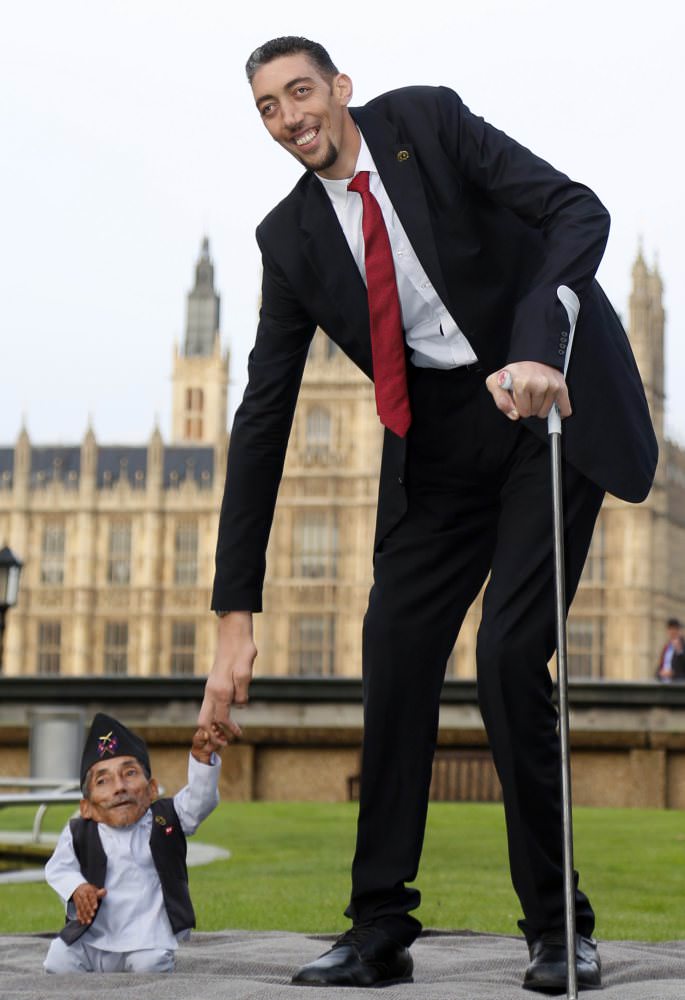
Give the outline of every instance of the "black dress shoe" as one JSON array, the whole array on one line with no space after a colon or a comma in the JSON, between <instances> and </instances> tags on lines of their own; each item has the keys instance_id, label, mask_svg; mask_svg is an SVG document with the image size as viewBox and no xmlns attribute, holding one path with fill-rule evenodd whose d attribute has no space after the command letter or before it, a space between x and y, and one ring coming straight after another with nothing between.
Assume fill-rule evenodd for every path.
<instances>
[{"instance_id":1,"label":"black dress shoe","mask_svg":"<svg viewBox=\"0 0 685 1000\"><path fill-rule=\"evenodd\" d=\"M526 971L523 984L525 989L548 993L565 993L567 988L567 954L565 934L563 930L544 933L529 945L530 963ZM596 940L576 934L576 958L578 989L601 989L601 963Z\"/></svg>"},{"instance_id":2,"label":"black dress shoe","mask_svg":"<svg viewBox=\"0 0 685 1000\"><path fill-rule=\"evenodd\" d=\"M413 961L408 949L394 940L379 927L367 924L353 927L339 938L330 950L298 971L291 979L294 985L379 987L404 982L412 982Z\"/></svg>"}]
</instances>

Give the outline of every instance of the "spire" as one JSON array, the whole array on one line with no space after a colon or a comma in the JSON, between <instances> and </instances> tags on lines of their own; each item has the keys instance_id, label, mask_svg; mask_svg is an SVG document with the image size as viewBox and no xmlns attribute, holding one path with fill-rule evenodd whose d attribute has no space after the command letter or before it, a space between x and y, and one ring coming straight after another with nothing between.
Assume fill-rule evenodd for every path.
<instances>
[{"instance_id":1,"label":"spire","mask_svg":"<svg viewBox=\"0 0 685 1000\"><path fill-rule=\"evenodd\" d=\"M638 242L638 249L632 270L633 282L635 282L646 279L648 273L648 269L644 258L643 249L643 240L641 235Z\"/></svg>"},{"instance_id":2,"label":"spire","mask_svg":"<svg viewBox=\"0 0 685 1000\"><path fill-rule=\"evenodd\" d=\"M654 263L651 275L652 285L660 299L663 290L663 279L662 279L659 267L659 258L658 251L655 251L654 256Z\"/></svg>"},{"instance_id":3,"label":"spire","mask_svg":"<svg viewBox=\"0 0 685 1000\"><path fill-rule=\"evenodd\" d=\"M149 488L158 490L162 489L163 479L164 455L164 445L157 419L155 419L155 424L148 443L147 460L147 473Z\"/></svg>"},{"instance_id":4,"label":"spire","mask_svg":"<svg viewBox=\"0 0 685 1000\"><path fill-rule=\"evenodd\" d=\"M98 447L93 427L92 416L93 415L89 414L87 428L81 446L80 468L82 481L88 484L94 489L96 481L98 458Z\"/></svg>"},{"instance_id":5,"label":"spire","mask_svg":"<svg viewBox=\"0 0 685 1000\"><path fill-rule=\"evenodd\" d=\"M188 357L195 356L211 356L219 327L220 299L214 288L214 266L210 255L209 240L205 235L202 242L200 254L195 267L195 284L187 299L187 320L183 354Z\"/></svg>"}]
</instances>

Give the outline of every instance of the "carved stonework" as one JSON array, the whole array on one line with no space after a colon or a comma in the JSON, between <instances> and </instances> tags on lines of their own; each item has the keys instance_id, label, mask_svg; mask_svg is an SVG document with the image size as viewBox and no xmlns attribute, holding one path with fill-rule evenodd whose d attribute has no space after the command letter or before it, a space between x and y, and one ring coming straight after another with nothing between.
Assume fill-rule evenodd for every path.
<instances>
[{"instance_id":1,"label":"carved stonework","mask_svg":"<svg viewBox=\"0 0 685 1000\"><path fill-rule=\"evenodd\" d=\"M129 675L170 674L173 636L194 634L195 669L199 674L211 663L217 623L208 611L218 519L225 473L228 358L217 337L205 343L201 318L194 317L193 343L200 353L177 349L174 365L174 406L172 443L166 447L157 427L125 456L120 448L105 452L89 426L81 443L62 450L33 446L23 428L10 455L4 453L0 470L0 544L8 544L24 561L19 607L8 616L2 669L9 674L30 674L36 670L36 637L43 614L62 625L61 674L102 673L124 635ZM372 578L372 549L382 436L371 382L318 330L306 366L269 545L263 614L255 618L260 672L280 675L322 667L344 675L360 674L361 623ZM664 438L664 317L660 274L639 255L633 274L629 331L658 432L661 456L655 487L645 504L634 506L607 497L569 624L570 667L598 678L643 680L652 678L667 616L685 617L685 450ZM447 671L453 676L473 677L480 601L469 612ZM193 456L185 453L195 445L185 437L186 404L200 402L186 390L203 388L203 442ZM57 521L64 526L63 564L46 547L46 529ZM111 551L113 525L130 524L130 551ZM201 301L211 303L209 270L202 250ZM196 538L191 584L182 538ZM165 469L177 471L164 486Z\"/></svg>"}]
</instances>

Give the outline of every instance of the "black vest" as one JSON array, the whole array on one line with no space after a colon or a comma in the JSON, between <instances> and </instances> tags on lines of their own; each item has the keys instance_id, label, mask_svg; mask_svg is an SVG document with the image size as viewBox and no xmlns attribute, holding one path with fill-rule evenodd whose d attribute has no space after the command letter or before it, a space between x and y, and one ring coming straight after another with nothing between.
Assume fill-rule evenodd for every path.
<instances>
[{"instance_id":1,"label":"black vest","mask_svg":"<svg viewBox=\"0 0 685 1000\"><path fill-rule=\"evenodd\" d=\"M196 925L195 916L189 892L186 861L187 847L186 840L171 798L161 798L151 805L153 819L150 841L152 857L160 879L164 903L174 935ZM96 822L79 818L70 820L70 825L75 853L86 882L102 888L105 883L107 858L100 839ZM68 944L72 944L92 926L67 917L65 925L59 936Z\"/></svg>"}]
</instances>

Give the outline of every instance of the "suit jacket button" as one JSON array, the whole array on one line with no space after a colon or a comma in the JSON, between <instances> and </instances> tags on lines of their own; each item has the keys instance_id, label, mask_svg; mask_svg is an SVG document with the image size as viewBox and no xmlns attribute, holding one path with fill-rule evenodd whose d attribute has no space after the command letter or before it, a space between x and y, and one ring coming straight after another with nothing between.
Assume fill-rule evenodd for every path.
<instances>
[{"instance_id":1,"label":"suit jacket button","mask_svg":"<svg viewBox=\"0 0 685 1000\"><path fill-rule=\"evenodd\" d=\"M398 481L399 485L403 485L404 484L404 480L402 476L398 476Z\"/></svg>"}]
</instances>

